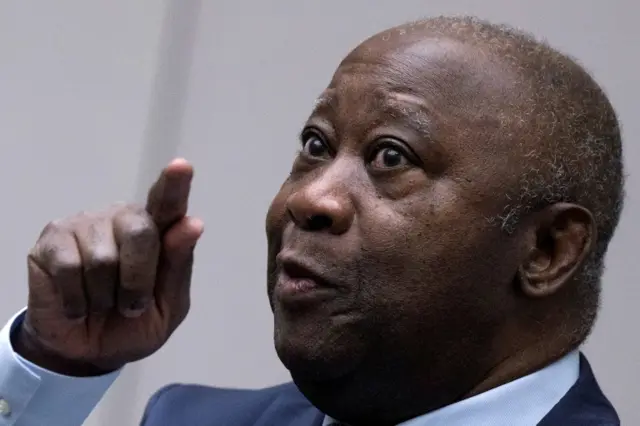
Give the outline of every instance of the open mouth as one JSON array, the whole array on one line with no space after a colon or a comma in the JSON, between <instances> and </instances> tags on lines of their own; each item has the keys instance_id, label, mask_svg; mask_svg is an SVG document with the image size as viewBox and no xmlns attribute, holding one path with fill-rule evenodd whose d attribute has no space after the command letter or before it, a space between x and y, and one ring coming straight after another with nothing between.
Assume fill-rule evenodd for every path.
<instances>
[{"instance_id":1,"label":"open mouth","mask_svg":"<svg viewBox=\"0 0 640 426\"><path fill-rule=\"evenodd\" d=\"M336 288L317 273L309 266L300 261L287 257L278 256L278 260L279 272L275 287L275 295L283 303L292 305L309 304L318 303L335 296Z\"/></svg>"}]
</instances>

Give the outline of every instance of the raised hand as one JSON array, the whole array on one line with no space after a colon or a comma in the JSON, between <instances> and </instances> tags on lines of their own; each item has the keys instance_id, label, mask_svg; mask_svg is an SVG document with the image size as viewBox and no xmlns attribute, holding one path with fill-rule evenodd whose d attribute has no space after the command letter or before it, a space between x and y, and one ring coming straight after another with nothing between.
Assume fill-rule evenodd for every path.
<instances>
[{"instance_id":1,"label":"raised hand","mask_svg":"<svg viewBox=\"0 0 640 426\"><path fill-rule=\"evenodd\" d=\"M48 224L28 256L29 284L29 301L25 319L13 340L15 350L27 359L45 368L63 374L79 376L98 374L120 368L127 363L147 357L160 348L186 316L190 303L190 284L194 248L204 228L200 220L186 216L193 169L185 160L174 160L162 173L149 192L146 207L120 204L98 213L82 213Z\"/></svg>"}]
</instances>

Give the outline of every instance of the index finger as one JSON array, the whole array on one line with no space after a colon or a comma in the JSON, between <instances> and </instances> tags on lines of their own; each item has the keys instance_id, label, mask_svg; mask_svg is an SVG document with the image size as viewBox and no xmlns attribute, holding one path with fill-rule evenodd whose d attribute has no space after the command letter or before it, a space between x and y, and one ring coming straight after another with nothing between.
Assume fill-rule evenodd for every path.
<instances>
[{"instance_id":1,"label":"index finger","mask_svg":"<svg viewBox=\"0 0 640 426\"><path fill-rule=\"evenodd\" d=\"M190 163L183 159L175 159L163 170L158 179L151 188L148 194L146 208L147 211L153 219L158 229L162 233L172 225L183 218L187 212L191 181L193 177L193 168Z\"/></svg>"}]
</instances>

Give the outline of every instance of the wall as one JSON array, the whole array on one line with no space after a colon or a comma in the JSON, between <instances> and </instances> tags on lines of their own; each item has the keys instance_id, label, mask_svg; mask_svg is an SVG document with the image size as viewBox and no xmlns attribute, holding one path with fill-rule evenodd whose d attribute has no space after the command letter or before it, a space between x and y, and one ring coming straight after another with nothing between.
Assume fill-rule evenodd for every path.
<instances>
[{"instance_id":1,"label":"wall","mask_svg":"<svg viewBox=\"0 0 640 426\"><path fill-rule=\"evenodd\" d=\"M488 1L405 0L401 1L362 0L310 2L288 1L184 1L174 0L163 6L145 7L118 1L96 7L78 2L73 10L56 7L55 18L66 27L61 30L49 20L36 21L24 3L8 18L0 12L0 52L10 65L0 67L0 86L11 95L0 100L2 158L16 159L0 171L9 189L9 208L2 212L6 234L2 264L12 290L9 299L0 301L0 312L13 311L24 302L24 253L46 219L81 208L141 194L164 160L176 154L189 158L197 166L192 211L206 220L207 232L198 250L193 290L194 302L190 317L163 349L147 361L129 367L94 416L95 425L135 424L151 392L170 381L194 382L225 386L259 387L287 380L287 374L276 358L271 341L272 324L264 290L265 245L263 222L268 203L287 173L297 144L296 136L316 96L327 83L340 58L362 39L387 26L430 15L470 13L501 22L508 22L545 36L552 44L577 57L607 90L624 126L628 172L628 199L622 222L608 257L603 310L598 326L586 349L603 387L618 408L625 424L640 424L634 401L640 376L640 345L625 338L633 334L638 315L633 302L640 298L640 265L633 254L640 230L631 218L640 214L640 183L633 170L640 161L640 146L629 142L640 135L640 122L634 118L640 89L635 80L640 67L635 40L640 39L639 6L630 0L577 2L492 0ZM65 31L56 50L49 47L57 31ZM97 40L91 44L83 33L90 30ZM113 31L99 19L107 20L119 30ZM128 32L122 21L137 23ZM19 140L20 146L4 145Z\"/></svg>"},{"instance_id":2,"label":"wall","mask_svg":"<svg viewBox=\"0 0 640 426\"><path fill-rule=\"evenodd\" d=\"M3 193L0 214L0 268L2 272L0 307L0 317L6 320L26 303L26 254L45 224L51 220L80 210L101 208L118 200L133 200L136 194L140 173L148 169L147 164L153 161L147 142L157 126L156 109L152 108L161 97L155 89L162 29L166 11L165 2L59 0L54 2L4 1L0 3L0 178ZM88 425L97 425L97 413ZM135 424L128 420L121 424Z\"/></svg>"}]
</instances>

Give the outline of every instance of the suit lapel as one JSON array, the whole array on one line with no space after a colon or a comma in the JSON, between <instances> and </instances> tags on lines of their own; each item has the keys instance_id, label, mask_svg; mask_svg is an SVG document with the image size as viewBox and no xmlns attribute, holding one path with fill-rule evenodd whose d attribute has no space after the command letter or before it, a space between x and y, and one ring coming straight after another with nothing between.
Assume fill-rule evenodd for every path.
<instances>
[{"instance_id":1,"label":"suit lapel","mask_svg":"<svg viewBox=\"0 0 640 426\"><path fill-rule=\"evenodd\" d=\"M580 376L574 385L543 419L538 426L620 426L620 421L614 408L602 392L595 378L587 359L581 353L580 358Z\"/></svg>"}]
</instances>

